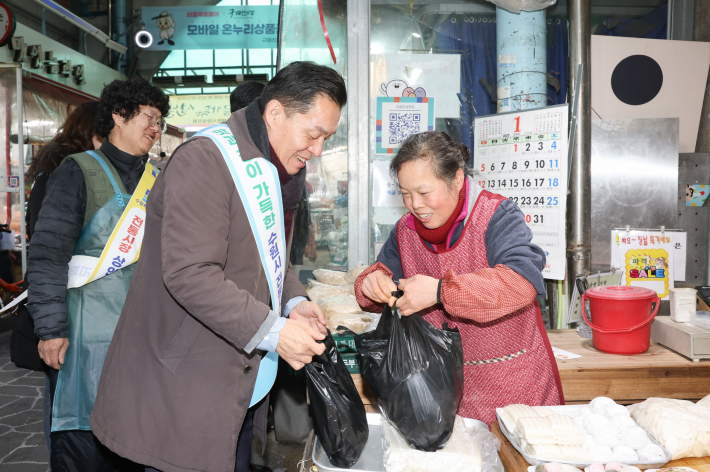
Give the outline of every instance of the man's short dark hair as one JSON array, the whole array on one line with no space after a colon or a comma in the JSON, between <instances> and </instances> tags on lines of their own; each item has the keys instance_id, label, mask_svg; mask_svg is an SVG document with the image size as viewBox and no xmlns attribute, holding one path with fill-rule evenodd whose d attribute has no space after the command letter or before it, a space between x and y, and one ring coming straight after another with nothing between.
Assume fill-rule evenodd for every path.
<instances>
[{"instance_id":1,"label":"man's short dark hair","mask_svg":"<svg viewBox=\"0 0 710 472\"><path fill-rule=\"evenodd\" d=\"M106 138L115 125L112 114L117 113L127 121L140 113L140 105L153 107L159 110L164 118L168 115L170 109L168 96L159 88L140 78L136 78L123 81L115 80L104 87L101 94L95 124L96 131L101 137Z\"/></svg>"},{"instance_id":2,"label":"man's short dark hair","mask_svg":"<svg viewBox=\"0 0 710 472\"><path fill-rule=\"evenodd\" d=\"M323 95L327 97L341 108L347 103L347 95L345 83L341 75L333 69L310 62L304 61L298 61L290 64L279 71L264 88L259 101L263 110L271 100L277 100L283 105L288 116L294 113L305 114L309 112L317 95Z\"/></svg>"},{"instance_id":3,"label":"man's short dark hair","mask_svg":"<svg viewBox=\"0 0 710 472\"><path fill-rule=\"evenodd\" d=\"M241 84L230 93L230 107L232 113L251 104L254 100L260 96L265 86L264 84L257 82L252 82L248 81Z\"/></svg>"}]
</instances>

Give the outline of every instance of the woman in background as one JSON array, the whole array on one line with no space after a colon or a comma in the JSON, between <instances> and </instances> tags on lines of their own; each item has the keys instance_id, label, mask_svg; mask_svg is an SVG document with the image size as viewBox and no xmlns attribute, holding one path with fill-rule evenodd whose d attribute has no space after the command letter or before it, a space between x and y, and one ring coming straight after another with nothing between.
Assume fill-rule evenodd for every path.
<instances>
[{"instance_id":1,"label":"woman in background","mask_svg":"<svg viewBox=\"0 0 710 472\"><path fill-rule=\"evenodd\" d=\"M25 178L27 183L32 185L26 217L26 228L27 234L30 239L34 230L45 195L47 183L50 176L67 156L91 150L99 149L103 139L96 134L95 121L99 102L85 102L70 113L51 141L45 145L41 149L34 157ZM45 385L43 403L43 418L45 438L49 457L51 449L50 440L53 392L50 385L56 383L57 371L47 368L45 375ZM55 383L50 381L51 375L55 375Z\"/></svg>"},{"instance_id":2,"label":"woman in background","mask_svg":"<svg viewBox=\"0 0 710 472\"><path fill-rule=\"evenodd\" d=\"M85 102L69 114L65 121L58 130L53 140L43 146L33 159L25 177L26 184L32 185L26 217L27 235L31 238L46 191L46 184L51 174L67 156L89 150L99 149L103 139L96 134L94 122L96 117L98 102Z\"/></svg>"}]
</instances>

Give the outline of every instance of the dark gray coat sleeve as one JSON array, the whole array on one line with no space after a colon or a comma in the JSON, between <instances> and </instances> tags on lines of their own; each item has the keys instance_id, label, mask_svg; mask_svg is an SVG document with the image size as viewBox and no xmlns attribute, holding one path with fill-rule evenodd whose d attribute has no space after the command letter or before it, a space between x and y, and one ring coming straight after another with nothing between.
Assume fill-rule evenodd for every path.
<instances>
[{"instance_id":1,"label":"dark gray coat sleeve","mask_svg":"<svg viewBox=\"0 0 710 472\"><path fill-rule=\"evenodd\" d=\"M397 282L404 277L403 274L397 240L397 226L395 225L388 238L377 257L375 262L380 262L386 266L393 274L392 279Z\"/></svg>"},{"instance_id":2,"label":"dark gray coat sleeve","mask_svg":"<svg viewBox=\"0 0 710 472\"><path fill-rule=\"evenodd\" d=\"M47 189L31 241L26 279L29 283L27 307L34 321L36 334L43 340L69 337L69 331L66 299L68 276L68 264L73 254L75 245L83 228L86 203L86 186L83 174L78 164L73 161L67 161L56 169L48 180Z\"/></svg>"},{"instance_id":3,"label":"dark gray coat sleeve","mask_svg":"<svg viewBox=\"0 0 710 472\"><path fill-rule=\"evenodd\" d=\"M491 268L499 264L505 265L529 281L535 288L539 296L545 295L544 279L541 271L545 268L546 260L546 253L538 246L531 243L532 233L526 223L523 213L513 201L506 199L500 204L489 222L485 237L487 256Z\"/></svg>"}]
</instances>

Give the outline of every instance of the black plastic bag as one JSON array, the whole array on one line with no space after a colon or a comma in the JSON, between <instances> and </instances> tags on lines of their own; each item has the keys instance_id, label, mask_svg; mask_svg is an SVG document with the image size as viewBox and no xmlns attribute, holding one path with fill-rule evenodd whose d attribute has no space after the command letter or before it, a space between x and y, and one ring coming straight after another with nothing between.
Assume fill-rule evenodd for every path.
<instances>
[{"instance_id":1,"label":"black plastic bag","mask_svg":"<svg viewBox=\"0 0 710 472\"><path fill-rule=\"evenodd\" d=\"M332 335L328 332L325 342L326 348L323 354L313 357L311 364L306 364L305 369L308 381L308 389L310 401L313 411L313 425L317 436L332 464L340 468L350 468L357 462L367 442L369 431L365 409L351 376L340 355Z\"/></svg>"},{"instance_id":2,"label":"black plastic bag","mask_svg":"<svg viewBox=\"0 0 710 472\"><path fill-rule=\"evenodd\" d=\"M355 336L355 343L360 356L361 375L373 391L383 414L399 431L413 448L431 452L444 447L453 431L455 417L463 395L463 351L460 333L457 328L451 329L444 323L443 329L436 328L416 314L406 317L400 317L398 310L385 305L377 330Z\"/></svg>"},{"instance_id":3,"label":"black plastic bag","mask_svg":"<svg viewBox=\"0 0 710 472\"><path fill-rule=\"evenodd\" d=\"M47 372L50 367L40 358L38 348L39 338L34 331L35 326L30 314L26 306L27 301L24 301L14 307L11 311L16 317L16 323L12 330L10 346L11 360L17 367L36 371ZM23 292L28 290L28 282L25 280L22 285Z\"/></svg>"},{"instance_id":4,"label":"black plastic bag","mask_svg":"<svg viewBox=\"0 0 710 472\"><path fill-rule=\"evenodd\" d=\"M16 323L12 331L10 347L11 360L17 367L37 371L48 372L49 366L40 358L38 349L39 339L34 331L34 324L30 314L23 302L19 307L15 307L16 313Z\"/></svg>"}]
</instances>

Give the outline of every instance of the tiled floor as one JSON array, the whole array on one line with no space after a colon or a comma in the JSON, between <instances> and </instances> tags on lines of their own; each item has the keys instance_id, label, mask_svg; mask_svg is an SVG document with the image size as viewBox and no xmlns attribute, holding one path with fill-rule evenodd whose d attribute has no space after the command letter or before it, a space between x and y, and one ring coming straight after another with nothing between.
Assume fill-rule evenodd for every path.
<instances>
[{"instance_id":1,"label":"tiled floor","mask_svg":"<svg viewBox=\"0 0 710 472\"><path fill-rule=\"evenodd\" d=\"M44 472L48 471L47 453L42 423L42 398L44 387L44 374L17 368L10 360L10 330L0 334L0 471L25 472Z\"/></svg>"}]
</instances>

